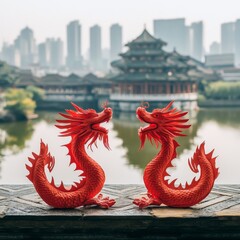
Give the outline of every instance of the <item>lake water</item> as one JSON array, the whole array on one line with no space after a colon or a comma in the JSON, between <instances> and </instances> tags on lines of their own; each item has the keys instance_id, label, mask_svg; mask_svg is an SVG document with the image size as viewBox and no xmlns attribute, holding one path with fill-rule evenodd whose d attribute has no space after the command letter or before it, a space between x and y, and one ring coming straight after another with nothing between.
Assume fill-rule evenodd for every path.
<instances>
[{"instance_id":1,"label":"lake water","mask_svg":"<svg viewBox=\"0 0 240 240\"><path fill-rule=\"evenodd\" d=\"M178 142L182 145L178 148L178 156L174 163L175 167L169 170L171 173L171 179L178 178L177 185L186 181L190 182L195 175L190 171L187 162L195 150L197 145L205 140L207 152L215 148L214 155L218 155L217 164L220 170L220 174L216 182L222 184L240 184L240 109L207 109L196 112L192 112L189 116L192 127L186 131L187 137L178 138ZM0 124L0 184L19 184L30 183L26 177L27 171L25 168L25 164L32 151L38 152L40 139L47 143L52 154L56 159L56 164L52 174L58 183L61 179L65 183L70 183L77 180L78 172L74 172L74 165L69 166L69 159L66 155L67 149L60 146L68 142L71 138L58 138L59 130L54 126L56 118L59 118L57 113L49 112L39 112L39 118L28 122L21 122L5 124ZM153 145L146 144L144 150L139 151L139 142L137 130L141 124L134 115L124 114L120 114L112 119L106 126L109 130L109 140L112 151L108 151L103 147L102 143L98 143L98 149L93 148L93 152L88 150L89 155L93 157L102 167L106 174L106 183L120 183L124 184L131 183L143 183L142 178L143 171L146 165L158 151Z\"/></svg>"}]
</instances>

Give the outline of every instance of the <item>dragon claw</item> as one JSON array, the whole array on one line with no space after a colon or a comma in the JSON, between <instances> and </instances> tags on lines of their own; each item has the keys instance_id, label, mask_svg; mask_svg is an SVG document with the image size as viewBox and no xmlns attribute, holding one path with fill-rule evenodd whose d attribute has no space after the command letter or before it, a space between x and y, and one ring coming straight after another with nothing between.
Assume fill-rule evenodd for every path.
<instances>
[{"instance_id":1,"label":"dragon claw","mask_svg":"<svg viewBox=\"0 0 240 240\"><path fill-rule=\"evenodd\" d=\"M148 192L147 197L143 196L145 197L138 198L133 201L133 203L139 207L141 209L148 207L152 205L156 205L160 206L162 203L161 201L155 198L150 194Z\"/></svg>"},{"instance_id":2,"label":"dragon claw","mask_svg":"<svg viewBox=\"0 0 240 240\"><path fill-rule=\"evenodd\" d=\"M103 197L102 193L101 195L100 193L97 197L87 200L84 204L84 206L88 206L95 205L101 207L99 208L107 209L114 205L117 202L113 199L108 198L110 197Z\"/></svg>"}]
</instances>

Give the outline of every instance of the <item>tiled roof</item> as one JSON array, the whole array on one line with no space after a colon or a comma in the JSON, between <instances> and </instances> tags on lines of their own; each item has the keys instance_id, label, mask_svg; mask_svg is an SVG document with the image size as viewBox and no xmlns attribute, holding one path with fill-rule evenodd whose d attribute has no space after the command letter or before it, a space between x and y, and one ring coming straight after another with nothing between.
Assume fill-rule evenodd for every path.
<instances>
[{"instance_id":1,"label":"tiled roof","mask_svg":"<svg viewBox=\"0 0 240 240\"><path fill-rule=\"evenodd\" d=\"M169 76L166 74L160 74L154 73L156 74L150 73L125 73L117 75L116 76L111 78L114 82L121 81L126 82L133 81L137 82L142 81L179 81L191 81L198 80L193 76L191 77L185 74L174 74L170 76Z\"/></svg>"},{"instance_id":2,"label":"tiled roof","mask_svg":"<svg viewBox=\"0 0 240 240\"><path fill-rule=\"evenodd\" d=\"M154 37L145 29L144 29L142 33L135 39L127 44L125 45L131 45L137 43L161 43L162 45L166 45L166 42L165 42L160 39L158 39Z\"/></svg>"},{"instance_id":3,"label":"tiled roof","mask_svg":"<svg viewBox=\"0 0 240 240\"><path fill-rule=\"evenodd\" d=\"M191 68L191 66L190 66L184 62L170 59L167 58L166 60L146 61L131 61L127 62L121 59L122 60L117 60L113 62L112 61L112 66L115 67L122 69L135 68Z\"/></svg>"},{"instance_id":4,"label":"tiled roof","mask_svg":"<svg viewBox=\"0 0 240 240\"><path fill-rule=\"evenodd\" d=\"M166 55L166 52L164 50L160 49L133 49L135 50L131 49L129 50L124 53L118 54L123 57L127 56L125 57L136 56L141 56L143 55L148 56L165 55Z\"/></svg>"},{"instance_id":5,"label":"tiled roof","mask_svg":"<svg viewBox=\"0 0 240 240\"><path fill-rule=\"evenodd\" d=\"M135 39L131 42L133 42L137 43L142 42L155 42L158 40L152 36L145 28L142 33Z\"/></svg>"}]
</instances>

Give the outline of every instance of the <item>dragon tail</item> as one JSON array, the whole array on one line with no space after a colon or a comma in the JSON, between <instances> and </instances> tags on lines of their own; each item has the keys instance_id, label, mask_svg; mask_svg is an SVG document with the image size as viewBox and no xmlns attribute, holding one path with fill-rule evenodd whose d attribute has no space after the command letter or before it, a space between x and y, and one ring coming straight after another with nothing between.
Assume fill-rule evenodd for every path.
<instances>
[{"instance_id":1,"label":"dragon tail","mask_svg":"<svg viewBox=\"0 0 240 240\"><path fill-rule=\"evenodd\" d=\"M46 144L45 145L41 139L40 146L40 152L41 153L37 154L33 152L32 151L33 158L29 157L28 158L30 164L31 162L31 166L26 164L25 163L26 168L29 172L30 173L26 176L33 184L34 182L34 172L36 165L36 161L39 161L42 156L45 160L47 157L50 165L51 163L54 167L54 160L50 154L48 154L48 146Z\"/></svg>"},{"instance_id":2,"label":"dragon tail","mask_svg":"<svg viewBox=\"0 0 240 240\"><path fill-rule=\"evenodd\" d=\"M48 145L46 145L41 139L40 146L40 152L39 154L32 152L33 157L30 157L28 158L30 165L25 164L26 168L29 172L27 176L26 177L34 184L35 178L34 180L35 174L35 169L38 161L43 161L43 162L44 167L46 164L50 172L52 171L55 165L55 158L52 156L51 155L48 150ZM49 182L50 185L56 189L65 192L70 192L75 191L82 187L85 182L86 181L74 182L74 186L73 184L70 189L66 189L62 181L58 187L57 187L54 181L54 179L52 176L51 182ZM45 177L46 179L46 174Z\"/></svg>"},{"instance_id":3,"label":"dragon tail","mask_svg":"<svg viewBox=\"0 0 240 240\"><path fill-rule=\"evenodd\" d=\"M201 162L204 161L209 161L209 164L210 162L212 168L212 172L214 176L214 180L215 179L218 177L219 173L218 169L216 166L216 158L218 157L213 157L214 148L211 152L207 153L205 151L205 142L204 142L202 143L201 143L200 147L197 147L195 152L192 158L188 160L188 164L190 168L194 173L198 173L199 171L199 165L201 165ZM194 179L190 185L186 185L186 188L189 189L197 185L198 181L195 180L195 177Z\"/></svg>"}]
</instances>

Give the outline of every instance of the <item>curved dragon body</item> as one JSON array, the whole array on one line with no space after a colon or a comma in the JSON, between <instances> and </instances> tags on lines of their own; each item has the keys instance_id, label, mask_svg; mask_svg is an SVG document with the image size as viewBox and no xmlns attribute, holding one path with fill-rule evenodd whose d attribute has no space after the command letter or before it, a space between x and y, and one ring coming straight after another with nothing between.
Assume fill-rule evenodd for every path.
<instances>
[{"instance_id":1,"label":"curved dragon body","mask_svg":"<svg viewBox=\"0 0 240 240\"><path fill-rule=\"evenodd\" d=\"M191 126L184 124L189 120L181 118L188 113L186 112L178 111L175 109L169 110L173 102L170 102L164 109L156 109L151 112L146 111L145 107L139 107L136 112L139 120L148 123L148 126L139 129L139 135L141 142L141 148L143 147L146 139L148 139L156 144L157 148L161 144L161 150L157 155L146 167L144 173L144 182L148 192L148 196L133 200L135 204L142 208L152 205L159 205L164 204L173 207L188 207L197 204L209 194L219 173L215 165L216 157L212 157L213 151L207 154L206 155L203 142L196 150L193 156L188 162L191 170L196 173L200 172L200 177L196 182L195 177L191 184L183 186L175 187L175 183L176 179L170 183L165 179L168 176L167 169L172 166L172 161L176 156L176 149L179 145L174 138L178 136L186 136L180 132L184 129L188 128Z\"/></svg>"},{"instance_id":2,"label":"curved dragon body","mask_svg":"<svg viewBox=\"0 0 240 240\"><path fill-rule=\"evenodd\" d=\"M68 148L70 157L70 164L75 163L76 165L76 170L83 170L82 182L74 184L70 189L66 189L62 183L58 188L54 182L54 178L50 183L47 179L44 170L46 165L51 173L54 166L55 160L48 151L48 146L41 141L39 154L33 153L33 158L28 158L32 166L25 165L29 172L28 178L33 184L40 197L49 205L55 208L73 208L88 205L97 205L103 208L108 208L116 202L108 197L103 198L102 193L95 197L101 190L105 181L105 175L103 169L86 153L85 148L86 142L91 148L92 144L96 144L97 139L103 140L105 147L109 149L107 130L99 125L102 123L109 121L112 115L112 109L106 107L102 112L98 113L92 109L85 110L72 103L76 110L66 110L67 114L60 114L66 119L58 120L56 121L61 125L55 125L59 128L64 130L61 134L61 136L71 136L71 143L64 145Z\"/></svg>"}]
</instances>

